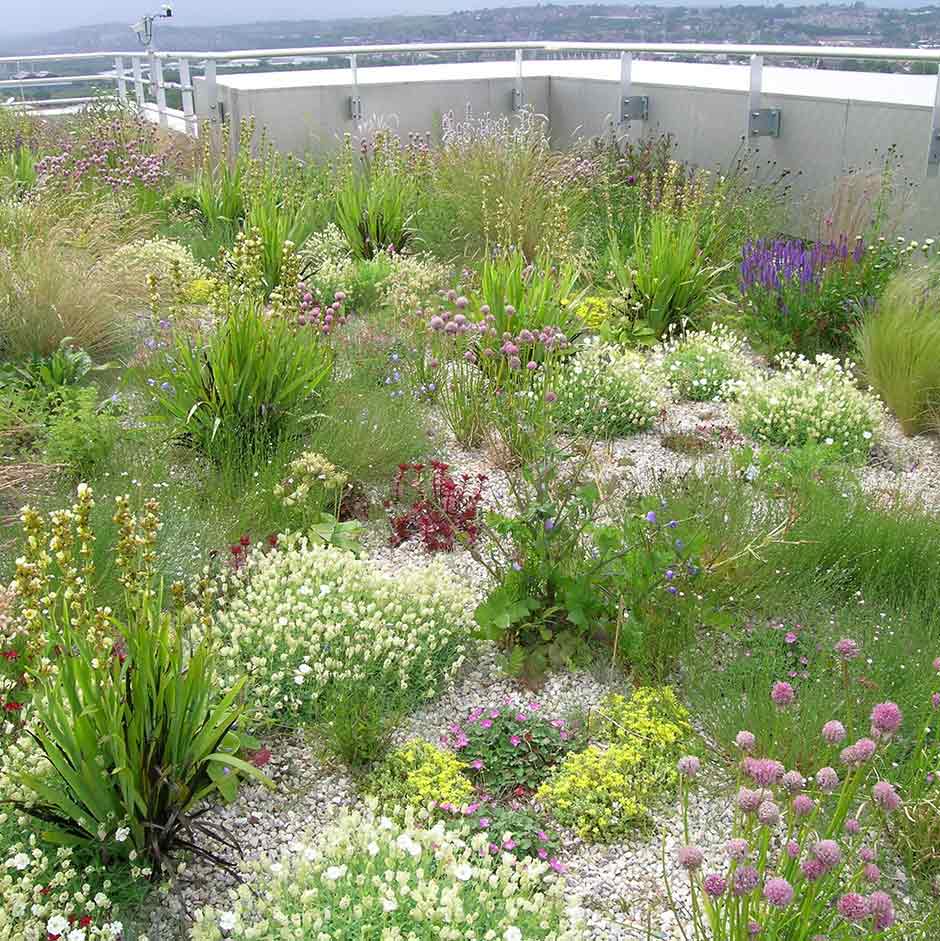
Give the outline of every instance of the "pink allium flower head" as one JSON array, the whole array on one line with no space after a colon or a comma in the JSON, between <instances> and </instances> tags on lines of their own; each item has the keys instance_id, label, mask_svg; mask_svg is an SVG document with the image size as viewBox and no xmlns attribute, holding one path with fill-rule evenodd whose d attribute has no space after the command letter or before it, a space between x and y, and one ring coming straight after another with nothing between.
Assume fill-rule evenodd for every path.
<instances>
[{"instance_id":1,"label":"pink allium flower head","mask_svg":"<svg viewBox=\"0 0 940 941\"><path fill-rule=\"evenodd\" d=\"M934 671L940 673L940 656L934 659L932 665Z\"/></svg>"},{"instance_id":2,"label":"pink allium flower head","mask_svg":"<svg viewBox=\"0 0 940 941\"><path fill-rule=\"evenodd\" d=\"M808 882L814 882L821 878L827 871L825 866L815 857L811 857L802 862L800 868L804 878Z\"/></svg>"},{"instance_id":3,"label":"pink allium flower head","mask_svg":"<svg viewBox=\"0 0 940 941\"><path fill-rule=\"evenodd\" d=\"M837 903L837 910L846 920L855 923L861 922L868 917L870 910L868 900L863 896L857 893L850 892L842 896Z\"/></svg>"},{"instance_id":4,"label":"pink allium flower head","mask_svg":"<svg viewBox=\"0 0 940 941\"><path fill-rule=\"evenodd\" d=\"M760 805L757 812L757 816L759 821L766 826L772 827L779 823L780 817L780 809L776 803L769 800L764 800Z\"/></svg>"},{"instance_id":5,"label":"pink allium flower head","mask_svg":"<svg viewBox=\"0 0 940 941\"><path fill-rule=\"evenodd\" d=\"M872 757L877 747L874 741L868 738L862 738L853 745L846 748L840 753L840 761L844 764L850 766L855 766L863 764Z\"/></svg>"},{"instance_id":6,"label":"pink allium flower head","mask_svg":"<svg viewBox=\"0 0 940 941\"><path fill-rule=\"evenodd\" d=\"M903 716L899 707L894 702L884 702L874 706L871 715L871 721L873 734L890 735L897 731L903 721Z\"/></svg>"},{"instance_id":7,"label":"pink allium flower head","mask_svg":"<svg viewBox=\"0 0 940 941\"><path fill-rule=\"evenodd\" d=\"M871 847L863 846L859 850L859 855L862 861L866 863L874 862L876 858L876 853Z\"/></svg>"},{"instance_id":8,"label":"pink allium flower head","mask_svg":"<svg viewBox=\"0 0 940 941\"><path fill-rule=\"evenodd\" d=\"M557 399L557 394L551 390L547 390L544 396L545 401L548 403L554 403Z\"/></svg>"},{"instance_id":9,"label":"pink allium flower head","mask_svg":"<svg viewBox=\"0 0 940 941\"><path fill-rule=\"evenodd\" d=\"M771 698L775 705L782 708L791 704L795 698L795 693L791 684L785 681L778 681L773 684L771 692Z\"/></svg>"},{"instance_id":10,"label":"pink allium flower head","mask_svg":"<svg viewBox=\"0 0 940 941\"><path fill-rule=\"evenodd\" d=\"M793 811L797 817L802 817L807 816L812 813L815 807L815 803L808 795L800 794L795 797L793 803Z\"/></svg>"},{"instance_id":11,"label":"pink allium flower head","mask_svg":"<svg viewBox=\"0 0 940 941\"><path fill-rule=\"evenodd\" d=\"M851 835L857 835L861 829L859 821L855 818L850 817L845 820L844 827L845 832Z\"/></svg>"},{"instance_id":12,"label":"pink allium flower head","mask_svg":"<svg viewBox=\"0 0 940 941\"><path fill-rule=\"evenodd\" d=\"M741 861L748 857L750 850L747 840L740 838L735 838L728 841L725 845L724 850L729 859Z\"/></svg>"},{"instance_id":13,"label":"pink allium flower head","mask_svg":"<svg viewBox=\"0 0 940 941\"><path fill-rule=\"evenodd\" d=\"M747 930L749 937L755 937L762 933L763 929L759 923L753 920L748 922Z\"/></svg>"},{"instance_id":14,"label":"pink allium flower head","mask_svg":"<svg viewBox=\"0 0 940 941\"><path fill-rule=\"evenodd\" d=\"M778 761L771 759L759 759L748 756L743 760L742 767L745 774L752 779L754 783L762 787L768 787L777 783L785 772L784 766Z\"/></svg>"},{"instance_id":15,"label":"pink allium flower head","mask_svg":"<svg viewBox=\"0 0 940 941\"><path fill-rule=\"evenodd\" d=\"M785 847L786 855L791 859L797 859L800 854L800 848L799 843L794 840L789 840Z\"/></svg>"},{"instance_id":16,"label":"pink allium flower head","mask_svg":"<svg viewBox=\"0 0 940 941\"><path fill-rule=\"evenodd\" d=\"M738 732L735 738L736 745L744 752L751 752L754 748L756 744L756 739L753 733L743 730Z\"/></svg>"},{"instance_id":17,"label":"pink allium flower head","mask_svg":"<svg viewBox=\"0 0 940 941\"><path fill-rule=\"evenodd\" d=\"M713 898L717 898L723 895L727 889L727 881L725 877L717 873L711 873L706 875L703 881L703 887L706 893Z\"/></svg>"},{"instance_id":18,"label":"pink allium flower head","mask_svg":"<svg viewBox=\"0 0 940 941\"><path fill-rule=\"evenodd\" d=\"M752 813L756 811L761 804L763 796L760 791L754 791L744 787L741 787L738 792L736 800L739 808L745 813Z\"/></svg>"},{"instance_id":19,"label":"pink allium flower head","mask_svg":"<svg viewBox=\"0 0 940 941\"><path fill-rule=\"evenodd\" d=\"M867 899L868 910L873 918L873 925L876 931L884 931L895 923L895 914L892 900L888 894L879 890L870 894Z\"/></svg>"},{"instance_id":20,"label":"pink allium flower head","mask_svg":"<svg viewBox=\"0 0 940 941\"><path fill-rule=\"evenodd\" d=\"M833 745L837 744L844 740L846 736L846 730L842 723L836 720L830 720L823 725L822 734L823 738L828 744Z\"/></svg>"},{"instance_id":21,"label":"pink allium flower head","mask_svg":"<svg viewBox=\"0 0 940 941\"><path fill-rule=\"evenodd\" d=\"M940 692L933 693L931 698L932 706L936 709L940 709Z\"/></svg>"},{"instance_id":22,"label":"pink allium flower head","mask_svg":"<svg viewBox=\"0 0 940 941\"><path fill-rule=\"evenodd\" d=\"M842 858L842 854L841 849L836 841L829 839L817 841L812 850L814 857L827 869L831 869L839 864Z\"/></svg>"},{"instance_id":23,"label":"pink allium flower head","mask_svg":"<svg viewBox=\"0 0 940 941\"><path fill-rule=\"evenodd\" d=\"M701 761L695 756L683 756L678 760L677 767L679 773L684 777L688 779L694 779L698 774L701 768Z\"/></svg>"},{"instance_id":24,"label":"pink allium flower head","mask_svg":"<svg viewBox=\"0 0 940 941\"><path fill-rule=\"evenodd\" d=\"M687 870L692 871L697 870L702 865L704 858L703 852L698 846L686 846L680 847L677 853L678 862L681 867Z\"/></svg>"},{"instance_id":25,"label":"pink allium flower head","mask_svg":"<svg viewBox=\"0 0 940 941\"><path fill-rule=\"evenodd\" d=\"M793 898L794 894L794 890L790 884L786 879L776 877L768 880L765 884L763 891L764 898L773 906L779 908L783 908L789 905Z\"/></svg>"},{"instance_id":26,"label":"pink allium flower head","mask_svg":"<svg viewBox=\"0 0 940 941\"><path fill-rule=\"evenodd\" d=\"M879 867L874 863L866 863L863 867L862 873L865 880L870 883L876 883L880 881L881 877L881 872Z\"/></svg>"},{"instance_id":27,"label":"pink allium flower head","mask_svg":"<svg viewBox=\"0 0 940 941\"><path fill-rule=\"evenodd\" d=\"M792 770L786 772L783 776L781 780L782 785L789 793L793 794L797 793L803 788L804 780L802 774L798 771Z\"/></svg>"},{"instance_id":28,"label":"pink allium flower head","mask_svg":"<svg viewBox=\"0 0 940 941\"><path fill-rule=\"evenodd\" d=\"M879 780L873 787L872 794L875 802L883 811L890 812L896 810L900 805L900 799L891 783L885 780Z\"/></svg>"},{"instance_id":29,"label":"pink allium flower head","mask_svg":"<svg viewBox=\"0 0 940 941\"><path fill-rule=\"evenodd\" d=\"M733 893L737 896L741 896L749 893L756 889L760 881L759 872L752 866L744 866L736 869L733 878Z\"/></svg>"},{"instance_id":30,"label":"pink allium flower head","mask_svg":"<svg viewBox=\"0 0 940 941\"><path fill-rule=\"evenodd\" d=\"M849 638L842 638L835 644L835 650L838 656L844 661L849 661L858 657L860 652L858 645L855 641Z\"/></svg>"},{"instance_id":31,"label":"pink allium flower head","mask_svg":"<svg viewBox=\"0 0 940 941\"><path fill-rule=\"evenodd\" d=\"M839 787L839 778L837 773L832 767L824 767L817 772L815 779L817 784L824 793L833 793Z\"/></svg>"}]
</instances>

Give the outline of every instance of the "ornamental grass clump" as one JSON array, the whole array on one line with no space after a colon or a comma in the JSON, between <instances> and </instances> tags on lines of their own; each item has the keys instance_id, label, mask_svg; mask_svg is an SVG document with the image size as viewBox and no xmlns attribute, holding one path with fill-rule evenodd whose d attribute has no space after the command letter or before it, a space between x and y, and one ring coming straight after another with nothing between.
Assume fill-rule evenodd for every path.
<instances>
[{"instance_id":1,"label":"ornamental grass clump","mask_svg":"<svg viewBox=\"0 0 940 941\"><path fill-rule=\"evenodd\" d=\"M676 762L678 757L693 744L694 738L687 713L669 687L640 687L629 700L617 694L608 695L592 716L588 731L596 741L585 750L571 754L563 761L557 773L537 790L536 799L550 810L557 822L573 829L584 839L599 842L614 842L648 822L651 806L674 792L677 780Z\"/></svg>"},{"instance_id":2,"label":"ornamental grass clump","mask_svg":"<svg viewBox=\"0 0 940 941\"><path fill-rule=\"evenodd\" d=\"M275 863L265 860L253 866L258 876L253 886L243 885L233 893L229 909L206 908L197 913L191 941L294 941L298 938L353 938L370 941L398 938L414 941L463 941L471 936L506 941L581 941L584 937L577 912L566 907L562 883L542 861L520 860L510 854L489 854L487 833L447 829L442 821L432 826L408 811L400 823L394 817L380 817L372 809L345 812L315 843L308 837L292 843Z\"/></svg>"},{"instance_id":3,"label":"ornamental grass clump","mask_svg":"<svg viewBox=\"0 0 940 941\"><path fill-rule=\"evenodd\" d=\"M328 697L371 697L388 715L432 698L463 661L469 632L467 593L435 565L419 570L400 572L393 578L339 549L308 544L304 538L283 539L276 552L252 557L235 580L233 592L219 612L217 630L221 640L219 678L226 689L245 671L253 676L253 694L248 707L253 722L280 721L289 723L321 716Z\"/></svg>"},{"instance_id":4,"label":"ornamental grass clump","mask_svg":"<svg viewBox=\"0 0 940 941\"><path fill-rule=\"evenodd\" d=\"M876 842L884 821L900 811L901 799L892 783L879 777L890 741L900 731L903 715L895 703L885 702L873 707L867 732L854 742L843 724L831 718L820 731L831 762L807 777L771 758L755 757L760 746L752 732L740 731L736 742L742 753L733 828L722 859L705 862L705 853L692 843L688 817L689 791L700 769L699 760L679 759L685 845L678 849L678 864L687 871L692 895L692 936L703 941L729 941L755 935L775 941L821 937L834 941L884 933L896 923L895 910L877 862ZM775 708L787 710L794 700L792 687L779 680L769 694Z\"/></svg>"},{"instance_id":5,"label":"ornamental grass clump","mask_svg":"<svg viewBox=\"0 0 940 941\"><path fill-rule=\"evenodd\" d=\"M621 351L614 347L593 342L584 347L559 370L555 388L558 397L554 409L558 423L570 431L596 437L609 438L628 435L650 428L664 406L663 386L661 374L641 354Z\"/></svg>"},{"instance_id":6,"label":"ornamental grass clump","mask_svg":"<svg viewBox=\"0 0 940 941\"><path fill-rule=\"evenodd\" d=\"M725 401L735 398L744 382L754 374L754 368L745 350L743 341L725 327L715 326L707 331L690 331L664 347L662 365L666 379L677 397L694 401Z\"/></svg>"},{"instance_id":7,"label":"ornamental grass clump","mask_svg":"<svg viewBox=\"0 0 940 941\"><path fill-rule=\"evenodd\" d=\"M820 354L812 361L794 354L785 354L779 358L780 371L769 378L755 378L745 385L733 410L742 432L762 442L787 447L801 446L813 443L827 446L846 457L861 459L867 455L882 424L883 410L878 400L857 386L852 362L842 363L827 354Z\"/></svg>"}]
</instances>

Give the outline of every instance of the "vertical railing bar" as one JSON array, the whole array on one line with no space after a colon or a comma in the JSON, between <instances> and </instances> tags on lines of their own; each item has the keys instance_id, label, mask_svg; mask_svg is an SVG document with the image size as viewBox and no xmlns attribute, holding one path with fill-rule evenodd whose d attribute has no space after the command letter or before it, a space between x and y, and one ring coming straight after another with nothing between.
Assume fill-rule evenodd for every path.
<instances>
[{"instance_id":1,"label":"vertical railing bar","mask_svg":"<svg viewBox=\"0 0 940 941\"><path fill-rule=\"evenodd\" d=\"M940 64L938 64L938 72L932 116L930 141L928 150L927 177L936 177L940 171Z\"/></svg>"},{"instance_id":2,"label":"vertical railing bar","mask_svg":"<svg viewBox=\"0 0 940 941\"><path fill-rule=\"evenodd\" d=\"M352 93L350 99L349 115L351 120L356 121L361 121L362 117L362 108L358 78L358 55L354 53L349 56L349 62L351 73L351 77Z\"/></svg>"},{"instance_id":3,"label":"vertical railing bar","mask_svg":"<svg viewBox=\"0 0 940 941\"><path fill-rule=\"evenodd\" d=\"M117 83L118 96L122 103L127 101L127 86L124 62L124 58L118 55L115 59L115 68Z\"/></svg>"},{"instance_id":4,"label":"vertical railing bar","mask_svg":"<svg viewBox=\"0 0 940 941\"><path fill-rule=\"evenodd\" d=\"M160 127L164 129L168 127L166 92L164 83L162 59L156 57L152 57L152 67L155 73L155 82L159 123Z\"/></svg>"},{"instance_id":5,"label":"vertical railing bar","mask_svg":"<svg viewBox=\"0 0 940 941\"><path fill-rule=\"evenodd\" d=\"M132 63L135 91L138 107L142 112L145 102L145 93L142 72L141 57L136 55L132 57Z\"/></svg>"},{"instance_id":6,"label":"vertical railing bar","mask_svg":"<svg viewBox=\"0 0 940 941\"><path fill-rule=\"evenodd\" d=\"M195 114L194 95L189 60L184 56L179 56L179 69L180 83L182 87L182 105L184 116L184 123L185 133L189 136L198 137L198 129Z\"/></svg>"},{"instance_id":7,"label":"vertical railing bar","mask_svg":"<svg viewBox=\"0 0 940 941\"><path fill-rule=\"evenodd\" d=\"M523 50L520 48L515 50L515 73L514 102L515 110L521 110L525 105L525 99L523 75Z\"/></svg>"},{"instance_id":8,"label":"vertical railing bar","mask_svg":"<svg viewBox=\"0 0 940 941\"><path fill-rule=\"evenodd\" d=\"M615 114L617 124L624 124L624 101L631 96L632 76L632 53L628 52L621 52L620 59L620 72L621 76L620 85L620 96Z\"/></svg>"},{"instance_id":9,"label":"vertical railing bar","mask_svg":"<svg viewBox=\"0 0 940 941\"><path fill-rule=\"evenodd\" d=\"M760 110L762 90L763 56L759 55L752 55L750 59L750 74L747 119L745 125L745 138L750 147L751 131L752 114Z\"/></svg>"},{"instance_id":10,"label":"vertical railing bar","mask_svg":"<svg viewBox=\"0 0 940 941\"><path fill-rule=\"evenodd\" d=\"M208 112L208 119L211 126L216 126L220 124L217 78L217 66L215 60L207 60L204 67L205 90Z\"/></svg>"}]
</instances>

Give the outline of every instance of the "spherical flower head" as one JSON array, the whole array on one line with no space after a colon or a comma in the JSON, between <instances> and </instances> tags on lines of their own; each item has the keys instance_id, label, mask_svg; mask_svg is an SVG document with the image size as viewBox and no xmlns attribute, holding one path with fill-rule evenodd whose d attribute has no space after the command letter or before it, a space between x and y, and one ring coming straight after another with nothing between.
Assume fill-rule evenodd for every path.
<instances>
[{"instance_id":1,"label":"spherical flower head","mask_svg":"<svg viewBox=\"0 0 940 941\"><path fill-rule=\"evenodd\" d=\"M779 908L784 908L790 904L793 899L794 893L793 888L787 880L779 877L775 877L768 880L765 884L763 892L764 898L773 906Z\"/></svg>"},{"instance_id":2,"label":"spherical flower head","mask_svg":"<svg viewBox=\"0 0 940 941\"><path fill-rule=\"evenodd\" d=\"M816 783L821 791L826 794L832 794L839 786L839 776L836 772L835 768L830 768L821 768L816 773Z\"/></svg>"},{"instance_id":3,"label":"spherical flower head","mask_svg":"<svg viewBox=\"0 0 940 941\"><path fill-rule=\"evenodd\" d=\"M791 684L785 681L778 681L773 684L771 692L771 698L774 704L780 708L784 708L792 704L795 698L795 693Z\"/></svg>"},{"instance_id":4,"label":"spherical flower head","mask_svg":"<svg viewBox=\"0 0 940 941\"><path fill-rule=\"evenodd\" d=\"M931 697L931 702L934 709L940 709L940 692L934 692Z\"/></svg>"},{"instance_id":5,"label":"spherical flower head","mask_svg":"<svg viewBox=\"0 0 940 941\"><path fill-rule=\"evenodd\" d=\"M762 792L749 789L745 787L741 787L737 794L736 801L739 809L746 813L753 813L757 811L762 801L763 797Z\"/></svg>"},{"instance_id":6,"label":"spherical flower head","mask_svg":"<svg viewBox=\"0 0 940 941\"><path fill-rule=\"evenodd\" d=\"M557 399L557 394L551 390L547 390L544 395L544 399L548 404L554 403Z\"/></svg>"},{"instance_id":7,"label":"spherical flower head","mask_svg":"<svg viewBox=\"0 0 940 941\"><path fill-rule=\"evenodd\" d=\"M932 667L935 672L940 673L940 657L938 657L933 660Z\"/></svg>"},{"instance_id":8,"label":"spherical flower head","mask_svg":"<svg viewBox=\"0 0 940 941\"><path fill-rule=\"evenodd\" d=\"M891 897L883 891L877 890L869 895L867 899L868 910L873 919L873 925L876 931L884 931L895 923L895 913Z\"/></svg>"},{"instance_id":9,"label":"spherical flower head","mask_svg":"<svg viewBox=\"0 0 940 941\"><path fill-rule=\"evenodd\" d=\"M785 771L784 766L778 761L771 759L759 759L748 756L742 763L742 767L745 774L761 787L768 787L777 783L782 777Z\"/></svg>"},{"instance_id":10,"label":"spherical flower head","mask_svg":"<svg viewBox=\"0 0 940 941\"><path fill-rule=\"evenodd\" d=\"M699 847L692 845L688 846L683 846L678 849L677 856L679 864L681 867L689 871L694 871L701 867L704 859L704 853Z\"/></svg>"},{"instance_id":11,"label":"spherical flower head","mask_svg":"<svg viewBox=\"0 0 940 941\"><path fill-rule=\"evenodd\" d=\"M835 651L841 660L847 662L857 658L860 652L858 644L853 640L849 638L842 638L835 644Z\"/></svg>"},{"instance_id":12,"label":"spherical flower head","mask_svg":"<svg viewBox=\"0 0 940 941\"><path fill-rule=\"evenodd\" d=\"M735 838L728 841L724 846L724 850L729 859L741 861L747 858L750 852L750 848L747 840L740 838Z\"/></svg>"},{"instance_id":13,"label":"spherical flower head","mask_svg":"<svg viewBox=\"0 0 940 941\"><path fill-rule=\"evenodd\" d=\"M828 871L839 864L842 858L842 854L841 849L836 841L829 839L817 841L812 850L813 855Z\"/></svg>"},{"instance_id":14,"label":"spherical flower head","mask_svg":"<svg viewBox=\"0 0 940 941\"><path fill-rule=\"evenodd\" d=\"M890 782L884 780L880 780L873 786L872 793L873 799L878 806L886 812L891 812L897 809L900 805L901 801L893 786Z\"/></svg>"},{"instance_id":15,"label":"spherical flower head","mask_svg":"<svg viewBox=\"0 0 940 941\"><path fill-rule=\"evenodd\" d=\"M798 771L792 770L786 772L783 776L781 780L782 785L789 793L794 794L798 793L803 788L804 780L802 774Z\"/></svg>"},{"instance_id":16,"label":"spherical flower head","mask_svg":"<svg viewBox=\"0 0 940 941\"><path fill-rule=\"evenodd\" d=\"M755 937L761 934L763 930L762 926L757 922L753 920L750 920L747 927L747 932L749 937Z\"/></svg>"},{"instance_id":17,"label":"spherical flower head","mask_svg":"<svg viewBox=\"0 0 940 941\"><path fill-rule=\"evenodd\" d=\"M845 739L846 735L846 730L842 723L836 720L830 720L823 725L822 735L825 741L830 745L836 745Z\"/></svg>"},{"instance_id":18,"label":"spherical flower head","mask_svg":"<svg viewBox=\"0 0 940 941\"><path fill-rule=\"evenodd\" d=\"M794 840L791 840L786 843L785 849L787 856L791 859L797 859L800 854L800 844Z\"/></svg>"},{"instance_id":19,"label":"spherical flower head","mask_svg":"<svg viewBox=\"0 0 940 941\"><path fill-rule=\"evenodd\" d=\"M851 751L850 760L845 763L849 764L860 765L871 759L875 753L877 746L875 742L869 738L861 738L849 749L843 751Z\"/></svg>"},{"instance_id":20,"label":"spherical flower head","mask_svg":"<svg viewBox=\"0 0 940 941\"><path fill-rule=\"evenodd\" d=\"M881 877L881 872L879 867L874 863L867 863L863 866L862 875L865 880L870 883L876 883L880 881Z\"/></svg>"},{"instance_id":21,"label":"spherical flower head","mask_svg":"<svg viewBox=\"0 0 940 941\"><path fill-rule=\"evenodd\" d=\"M697 756L682 756L677 763L677 770L682 776L690 780L695 778L701 770L701 762Z\"/></svg>"},{"instance_id":22,"label":"spherical flower head","mask_svg":"<svg viewBox=\"0 0 940 941\"><path fill-rule=\"evenodd\" d=\"M876 858L876 853L871 847L863 846L859 850L859 856L862 861L866 863L874 862Z\"/></svg>"},{"instance_id":23,"label":"spherical flower head","mask_svg":"<svg viewBox=\"0 0 940 941\"><path fill-rule=\"evenodd\" d=\"M825 866L814 856L803 861L800 867L804 879L808 882L814 882L824 876L827 870Z\"/></svg>"},{"instance_id":24,"label":"spherical flower head","mask_svg":"<svg viewBox=\"0 0 940 941\"><path fill-rule=\"evenodd\" d=\"M706 894L713 898L717 898L723 896L727 889L727 880L723 875L716 873L711 873L706 875L703 881L703 887Z\"/></svg>"},{"instance_id":25,"label":"spherical flower head","mask_svg":"<svg viewBox=\"0 0 940 941\"><path fill-rule=\"evenodd\" d=\"M870 910L868 900L863 896L857 893L850 892L840 897L837 903L837 911L848 921L854 923L859 923L868 917Z\"/></svg>"},{"instance_id":26,"label":"spherical flower head","mask_svg":"<svg viewBox=\"0 0 940 941\"><path fill-rule=\"evenodd\" d=\"M759 821L764 825L770 827L776 826L780 820L780 809L776 803L769 800L764 800L758 808L757 815Z\"/></svg>"},{"instance_id":27,"label":"spherical flower head","mask_svg":"<svg viewBox=\"0 0 940 941\"><path fill-rule=\"evenodd\" d=\"M851 835L857 835L860 831L861 827L859 821L855 818L850 817L845 820L844 827L845 832Z\"/></svg>"},{"instance_id":28,"label":"spherical flower head","mask_svg":"<svg viewBox=\"0 0 940 941\"><path fill-rule=\"evenodd\" d=\"M792 805L794 813L797 817L805 817L812 813L815 807L814 801L808 795L800 794L795 797Z\"/></svg>"},{"instance_id":29,"label":"spherical flower head","mask_svg":"<svg viewBox=\"0 0 940 941\"><path fill-rule=\"evenodd\" d=\"M760 881L760 877L757 869L752 866L744 866L736 869L733 878L733 893L737 896L745 895L756 889Z\"/></svg>"},{"instance_id":30,"label":"spherical flower head","mask_svg":"<svg viewBox=\"0 0 940 941\"><path fill-rule=\"evenodd\" d=\"M753 733L743 730L738 732L735 738L736 745L744 752L752 752L756 744L756 739Z\"/></svg>"},{"instance_id":31,"label":"spherical flower head","mask_svg":"<svg viewBox=\"0 0 940 941\"><path fill-rule=\"evenodd\" d=\"M903 716L899 707L894 702L884 702L874 706L871 715L872 734L877 735L888 736L897 731L903 721Z\"/></svg>"}]
</instances>

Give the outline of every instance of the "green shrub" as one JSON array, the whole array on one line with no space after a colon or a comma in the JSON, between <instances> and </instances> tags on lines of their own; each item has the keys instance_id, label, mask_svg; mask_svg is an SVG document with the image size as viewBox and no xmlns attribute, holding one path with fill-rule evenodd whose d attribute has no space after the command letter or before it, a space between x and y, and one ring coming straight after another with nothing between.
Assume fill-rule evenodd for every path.
<instances>
[{"instance_id":1,"label":"green shrub","mask_svg":"<svg viewBox=\"0 0 940 941\"><path fill-rule=\"evenodd\" d=\"M415 233L412 224L415 193L412 185L399 174L381 173L350 173L336 194L336 221L346 238L353 256L359 259L369 259L391 248L395 251L404 251Z\"/></svg>"},{"instance_id":2,"label":"green shrub","mask_svg":"<svg viewBox=\"0 0 940 941\"><path fill-rule=\"evenodd\" d=\"M609 438L623 436L650 428L664 406L662 377L648 360L639 355L599 343L593 343L584 347L558 371L555 386L558 397L552 408L560 426L588 435Z\"/></svg>"},{"instance_id":3,"label":"green shrub","mask_svg":"<svg viewBox=\"0 0 940 941\"><path fill-rule=\"evenodd\" d=\"M219 628L225 639L218 673L224 686L231 686L246 669L254 676L251 713L254 720L296 721L299 717L317 717L323 693L338 694L343 688L384 697L385 712L392 714L433 697L462 661L469 631L466 591L449 580L438 566L387 576L342 550L306 545L305 541L289 540L276 551L251 560L239 577L235 592L219 615Z\"/></svg>"},{"instance_id":4,"label":"green shrub","mask_svg":"<svg viewBox=\"0 0 940 941\"><path fill-rule=\"evenodd\" d=\"M710 331L695 331L687 333L667 345L663 352L663 369L667 380L677 397L696 401L722 401L735 398L743 382L754 373L754 369L745 351L743 341L726 329L714 326Z\"/></svg>"},{"instance_id":5,"label":"green shrub","mask_svg":"<svg viewBox=\"0 0 940 941\"><path fill-rule=\"evenodd\" d=\"M97 391L94 387L68 390L68 394L56 396L57 401L47 425L45 453L49 462L66 465L77 477L86 478L107 461L113 449L120 430L119 421L114 417L101 411L98 406Z\"/></svg>"},{"instance_id":6,"label":"green shrub","mask_svg":"<svg viewBox=\"0 0 940 941\"><path fill-rule=\"evenodd\" d=\"M851 362L843 365L827 354L821 354L813 361L791 354L784 354L779 361L780 371L769 378L755 378L745 385L734 408L734 413L743 432L759 441L782 446L799 446L816 442L832 447L845 456L860 458L868 454L882 421L882 411L877 399L857 387Z\"/></svg>"},{"instance_id":7,"label":"green shrub","mask_svg":"<svg viewBox=\"0 0 940 941\"><path fill-rule=\"evenodd\" d=\"M447 805L460 809L469 804L473 797L474 787L464 772L465 765L451 753L422 740L414 740L393 751L373 773L366 785L366 791L377 798L382 806L420 809L435 805Z\"/></svg>"},{"instance_id":8,"label":"green shrub","mask_svg":"<svg viewBox=\"0 0 940 941\"><path fill-rule=\"evenodd\" d=\"M940 427L940 268L934 266L899 274L890 284L875 309L865 316L856 331L856 343L867 380L898 418L905 433L910 435Z\"/></svg>"},{"instance_id":9,"label":"green shrub","mask_svg":"<svg viewBox=\"0 0 940 941\"><path fill-rule=\"evenodd\" d=\"M403 824L368 812L346 812L316 841L292 846L276 864L266 862L254 865L262 892L252 892L246 884L233 895L231 910L204 909L197 914L191 941L295 940L299 924L309 937L355 938L368 941L397 937L420 941L439 941L444 937L463 937L469 923L476 937L515 941L581 941L583 934L567 913L561 885L544 862L505 860L487 853L488 833L447 830L442 822L429 829L407 814Z\"/></svg>"}]
</instances>

